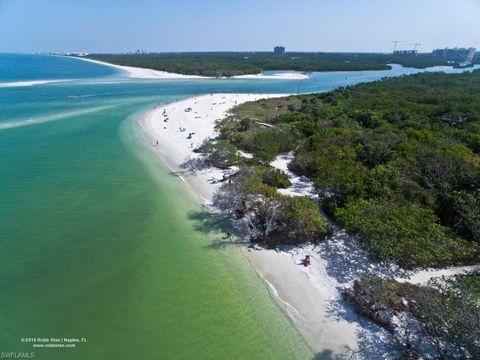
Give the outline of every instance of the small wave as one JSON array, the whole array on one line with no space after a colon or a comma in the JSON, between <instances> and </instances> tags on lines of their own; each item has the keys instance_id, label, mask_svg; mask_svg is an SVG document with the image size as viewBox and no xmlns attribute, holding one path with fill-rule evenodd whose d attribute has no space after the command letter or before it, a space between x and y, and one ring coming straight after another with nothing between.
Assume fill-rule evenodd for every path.
<instances>
[{"instance_id":1,"label":"small wave","mask_svg":"<svg viewBox=\"0 0 480 360\"><path fill-rule=\"evenodd\" d=\"M262 273L257 270L256 271L258 275L267 286L267 288L270 294L281 306L287 313L291 319L304 324L306 323L306 319L293 305L281 298L276 287L272 283L268 281Z\"/></svg>"},{"instance_id":2,"label":"small wave","mask_svg":"<svg viewBox=\"0 0 480 360\"><path fill-rule=\"evenodd\" d=\"M89 94L85 95L81 95L73 96L76 98L82 98L95 97L101 95L99 94Z\"/></svg>"},{"instance_id":3,"label":"small wave","mask_svg":"<svg viewBox=\"0 0 480 360\"><path fill-rule=\"evenodd\" d=\"M78 116L92 113L109 109L114 107L114 105L107 106L103 106L86 109L66 112L49 115L42 116L19 120L7 122L0 122L0 131L2 130L31 125L53 121L64 119L70 117Z\"/></svg>"},{"instance_id":4,"label":"small wave","mask_svg":"<svg viewBox=\"0 0 480 360\"><path fill-rule=\"evenodd\" d=\"M26 81L10 82L6 82L0 83L0 88L21 87L26 87L31 86L48 84L53 83L57 83L61 82L72 81L69 79L62 79L58 80L36 80Z\"/></svg>"},{"instance_id":5,"label":"small wave","mask_svg":"<svg viewBox=\"0 0 480 360\"><path fill-rule=\"evenodd\" d=\"M78 95L72 95L68 97L71 99L77 99L86 98L102 96L107 96L113 94L111 93L100 93L96 94L92 94Z\"/></svg>"}]
</instances>

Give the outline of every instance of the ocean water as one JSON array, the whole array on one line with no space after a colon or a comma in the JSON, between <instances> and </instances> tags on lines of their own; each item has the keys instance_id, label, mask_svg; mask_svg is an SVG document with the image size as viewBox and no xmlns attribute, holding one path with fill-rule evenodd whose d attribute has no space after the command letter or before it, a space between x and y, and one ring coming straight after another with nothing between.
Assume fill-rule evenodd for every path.
<instances>
[{"instance_id":1,"label":"ocean water","mask_svg":"<svg viewBox=\"0 0 480 360\"><path fill-rule=\"evenodd\" d=\"M417 70L395 67L390 71L347 73L316 73L307 81L210 80L190 81L142 81L129 79L115 69L74 59L44 56L0 54L0 352L36 352L36 359L307 359L315 356L269 294L263 283L234 247L219 245L222 235L217 226L162 163L146 149L134 130L136 115L148 108L198 94L215 92L288 93L322 91L354 83L410 73ZM31 338L84 338L75 348L32 347Z\"/></svg>"}]
</instances>

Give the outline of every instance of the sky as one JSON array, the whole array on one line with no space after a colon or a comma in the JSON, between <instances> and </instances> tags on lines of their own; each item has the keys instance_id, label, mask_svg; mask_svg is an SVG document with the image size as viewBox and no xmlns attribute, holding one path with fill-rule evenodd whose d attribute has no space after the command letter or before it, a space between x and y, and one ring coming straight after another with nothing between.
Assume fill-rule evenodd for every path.
<instances>
[{"instance_id":1,"label":"sky","mask_svg":"<svg viewBox=\"0 0 480 360\"><path fill-rule=\"evenodd\" d=\"M412 48L414 43L421 43L419 51L430 51L435 48L452 47L480 47L480 0L238 0L234 1L228 0L0 0L0 52L52 52L73 51L100 52L125 52L143 49L149 52L194 51L270 51L276 45L285 45L288 51L332 51L385 52L393 50L392 40L401 40L397 47L401 49Z\"/></svg>"}]
</instances>

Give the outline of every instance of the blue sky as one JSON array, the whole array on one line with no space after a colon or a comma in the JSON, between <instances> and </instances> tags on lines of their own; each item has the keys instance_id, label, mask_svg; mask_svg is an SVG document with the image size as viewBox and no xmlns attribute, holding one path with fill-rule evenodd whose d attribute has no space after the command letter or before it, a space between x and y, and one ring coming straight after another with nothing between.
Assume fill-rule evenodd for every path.
<instances>
[{"instance_id":1,"label":"blue sky","mask_svg":"<svg viewBox=\"0 0 480 360\"><path fill-rule=\"evenodd\" d=\"M213 51L270 50L275 44L282 44L292 51L389 51L393 48L392 40L403 40L399 47L407 48L409 43L422 43L421 50L426 51L439 47L468 46L480 47L480 0L240 0L236 1L222 0L0 0L0 52L58 51L121 52L143 49L150 51Z\"/></svg>"}]
</instances>

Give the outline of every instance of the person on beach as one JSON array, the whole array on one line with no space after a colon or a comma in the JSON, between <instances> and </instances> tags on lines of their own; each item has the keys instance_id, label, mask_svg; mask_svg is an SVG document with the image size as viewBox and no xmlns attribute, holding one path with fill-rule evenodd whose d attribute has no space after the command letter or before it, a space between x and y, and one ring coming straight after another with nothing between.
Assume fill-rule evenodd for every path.
<instances>
[{"instance_id":1,"label":"person on beach","mask_svg":"<svg viewBox=\"0 0 480 360\"><path fill-rule=\"evenodd\" d=\"M307 266L311 265L310 255L306 255L304 261L303 259L303 264L305 267L309 267Z\"/></svg>"}]
</instances>

